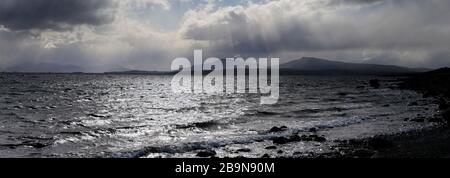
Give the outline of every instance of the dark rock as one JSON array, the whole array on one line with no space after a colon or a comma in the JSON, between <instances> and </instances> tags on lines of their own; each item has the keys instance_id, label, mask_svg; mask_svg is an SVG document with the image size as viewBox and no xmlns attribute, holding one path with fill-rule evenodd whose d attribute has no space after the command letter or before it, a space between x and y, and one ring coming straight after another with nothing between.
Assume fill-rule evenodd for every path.
<instances>
[{"instance_id":1,"label":"dark rock","mask_svg":"<svg viewBox=\"0 0 450 178\"><path fill-rule=\"evenodd\" d=\"M262 142L267 141L265 139L259 138L254 140L256 141L254 142Z\"/></svg>"},{"instance_id":2,"label":"dark rock","mask_svg":"<svg viewBox=\"0 0 450 178\"><path fill-rule=\"evenodd\" d=\"M300 137L302 141L313 141L313 138L309 136L305 135L303 135Z\"/></svg>"},{"instance_id":3,"label":"dark rock","mask_svg":"<svg viewBox=\"0 0 450 178\"><path fill-rule=\"evenodd\" d=\"M277 147L275 146L269 146L264 149L270 150L277 149Z\"/></svg>"},{"instance_id":4,"label":"dark rock","mask_svg":"<svg viewBox=\"0 0 450 178\"><path fill-rule=\"evenodd\" d=\"M266 154L265 154L260 158L270 158L270 155Z\"/></svg>"},{"instance_id":5,"label":"dark rock","mask_svg":"<svg viewBox=\"0 0 450 178\"><path fill-rule=\"evenodd\" d=\"M384 104L386 105L383 105L383 107L390 107L392 105L388 104Z\"/></svg>"},{"instance_id":6,"label":"dark rock","mask_svg":"<svg viewBox=\"0 0 450 178\"><path fill-rule=\"evenodd\" d=\"M297 135L298 134L294 134L288 137L278 137L273 140L273 143L276 144L284 144L292 142L295 142L302 141L302 138Z\"/></svg>"},{"instance_id":7,"label":"dark rock","mask_svg":"<svg viewBox=\"0 0 450 178\"><path fill-rule=\"evenodd\" d=\"M278 127L274 126L276 127L271 128L269 131L269 133L282 132L287 130L288 128L286 126Z\"/></svg>"},{"instance_id":8,"label":"dark rock","mask_svg":"<svg viewBox=\"0 0 450 178\"><path fill-rule=\"evenodd\" d=\"M294 134L288 137L289 142L296 142L303 141L305 140L301 140L303 139L297 134Z\"/></svg>"},{"instance_id":9,"label":"dark rock","mask_svg":"<svg viewBox=\"0 0 450 178\"><path fill-rule=\"evenodd\" d=\"M418 106L419 105L418 102L412 102L407 105L409 106Z\"/></svg>"},{"instance_id":10,"label":"dark rock","mask_svg":"<svg viewBox=\"0 0 450 178\"><path fill-rule=\"evenodd\" d=\"M205 150L201 151L197 153L197 157L211 157L216 155L217 153L213 150Z\"/></svg>"},{"instance_id":11,"label":"dark rock","mask_svg":"<svg viewBox=\"0 0 450 178\"><path fill-rule=\"evenodd\" d=\"M317 128L311 128L310 127L309 132L317 132Z\"/></svg>"},{"instance_id":12,"label":"dark rock","mask_svg":"<svg viewBox=\"0 0 450 178\"><path fill-rule=\"evenodd\" d=\"M304 135L300 136L296 134L294 134L288 137L279 137L274 139L273 142L275 144L284 144L292 142L307 141L324 142L326 141L326 138L321 136L315 135Z\"/></svg>"},{"instance_id":13,"label":"dark rock","mask_svg":"<svg viewBox=\"0 0 450 178\"><path fill-rule=\"evenodd\" d=\"M279 154L283 154L285 152L281 150L278 150L277 153Z\"/></svg>"},{"instance_id":14,"label":"dark rock","mask_svg":"<svg viewBox=\"0 0 450 178\"><path fill-rule=\"evenodd\" d=\"M251 149L245 148L240 149L236 150L236 152L251 152Z\"/></svg>"},{"instance_id":15,"label":"dark rock","mask_svg":"<svg viewBox=\"0 0 450 178\"><path fill-rule=\"evenodd\" d=\"M275 144L285 144L291 142L288 138L284 137L278 137L274 139L273 142Z\"/></svg>"},{"instance_id":16,"label":"dark rock","mask_svg":"<svg viewBox=\"0 0 450 178\"><path fill-rule=\"evenodd\" d=\"M391 141L381 138L373 138L368 141L368 145L374 149L376 150L380 150L389 148L393 146L393 143Z\"/></svg>"},{"instance_id":17,"label":"dark rock","mask_svg":"<svg viewBox=\"0 0 450 178\"><path fill-rule=\"evenodd\" d=\"M374 79L369 81L369 85L373 88L379 88L380 86L380 81L378 79Z\"/></svg>"}]
</instances>

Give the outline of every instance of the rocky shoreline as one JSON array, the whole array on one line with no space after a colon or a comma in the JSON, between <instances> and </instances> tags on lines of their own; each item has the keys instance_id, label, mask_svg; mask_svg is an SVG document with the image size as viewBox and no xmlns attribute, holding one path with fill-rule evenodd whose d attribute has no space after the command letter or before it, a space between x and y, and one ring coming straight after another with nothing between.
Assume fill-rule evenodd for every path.
<instances>
[{"instance_id":1,"label":"rocky shoreline","mask_svg":"<svg viewBox=\"0 0 450 178\"><path fill-rule=\"evenodd\" d=\"M333 152L322 154L311 154L305 158L450 158L450 130L449 126L450 120L450 68L443 68L434 71L418 74L402 79L399 88L403 90L413 90L423 94L423 97L433 97L439 100L439 111L436 117L430 118L416 118L410 119L410 121L421 122L427 121L440 123L436 126L422 130L411 131L392 135L380 135L372 138L348 140L339 141L338 146L332 148ZM370 82L372 86L378 86L376 80Z\"/></svg>"}]
</instances>

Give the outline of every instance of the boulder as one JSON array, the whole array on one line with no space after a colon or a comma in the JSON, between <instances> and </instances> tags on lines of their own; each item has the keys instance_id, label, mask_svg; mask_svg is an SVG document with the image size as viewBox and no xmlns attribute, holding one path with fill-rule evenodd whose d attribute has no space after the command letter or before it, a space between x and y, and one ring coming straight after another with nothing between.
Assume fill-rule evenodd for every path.
<instances>
[{"instance_id":1,"label":"boulder","mask_svg":"<svg viewBox=\"0 0 450 178\"><path fill-rule=\"evenodd\" d=\"M213 150L205 150L201 151L197 153L197 157L212 157L216 155L217 153Z\"/></svg>"},{"instance_id":2,"label":"boulder","mask_svg":"<svg viewBox=\"0 0 450 178\"><path fill-rule=\"evenodd\" d=\"M290 142L292 141L285 137L278 137L274 139L273 138L273 143L276 144L285 144Z\"/></svg>"},{"instance_id":3,"label":"boulder","mask_svg":"<svg viewBox=\"0 0 450 178\"><path fill-rule=\"evenodd\" d=\"M276 127L272 127L269 131L269 133L273 133L286 131L288 128L289 127L284 126L278 127L274 126Z\"/></svg>"}]
</instances>

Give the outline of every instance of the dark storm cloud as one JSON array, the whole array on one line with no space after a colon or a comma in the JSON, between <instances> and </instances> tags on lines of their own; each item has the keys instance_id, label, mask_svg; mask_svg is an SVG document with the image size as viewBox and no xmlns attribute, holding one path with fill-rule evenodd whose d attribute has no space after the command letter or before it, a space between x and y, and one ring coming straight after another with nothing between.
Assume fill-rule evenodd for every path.
<instances>
[{"instance_id":1,"label":"dark storm cloud","mask_svg":"<svg viewBox=\"0 0 450 178\"><path fill-rule=\"evenodd\" d=\"M36 29L50 29L57 30L66 29L76 25L80 25L84 24L91 25L99 25L108 23L113 19L112 14L107 10L115 4L110 0L0 0L0 26L2 25L6 28L14 31Z\"/></svg>"}]
</instances>

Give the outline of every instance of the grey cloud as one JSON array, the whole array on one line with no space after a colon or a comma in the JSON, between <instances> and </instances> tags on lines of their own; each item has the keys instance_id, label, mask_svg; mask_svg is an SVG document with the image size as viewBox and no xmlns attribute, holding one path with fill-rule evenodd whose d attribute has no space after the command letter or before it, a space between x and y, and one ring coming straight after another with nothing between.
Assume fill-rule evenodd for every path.
<instances>
[{"instance_id":1,"label":"grey cloud","mask_svg":"<svg viewBox=\"0 0 450 178\"><path fill-rule=\"evenodd\" d=\"M346 0L343 2L352 3L369 3L382 2L386 0L384 0Z\"/></svg>"},{"instance_id":2,"label":"grey cloud","mask_svg":"<svg viewBox=\"0 0 450 178\"><path fill-rule=\"evenodd\" d=\"M192 49L203 49L204 56L227 57L236 55L258 57L280 57L283 62L305 56L312 56L351 62L365 62L402 65L416 67L437 67L450 65L448 46L450 46L450 25L448 21L450 14L450 1L442 0L291 0L266 1L264 3L232 7L228 6L208 11L200 7L185 14L177 32L162 32L153 28L152 24L147 24L141 19L134 19L133 9L122 9L114 4L121 0L2 0L0 4L0 70L19 64L51 63L80 66L88 71L97 72L114 70L119 67L144 70L169 70L171 60L177 57L192 57ZM109 23L114 12L109 10L117 10L117 18L109 25L91 27L77 26L82 24L97 25Z\"/></svg>"},{"instance_id":3,"label":"grey cloud","mask_svg":"<svg viewBox=\"0 0 450 178\"><path fill-rule=\"evenodd\" d=\"M0 3L0 26L2 25L6 28L14 31L36 29L47 29L60 30L70 28L75 25L80 25L84 24L91 25L98 25L108 23L112 20L113 16L108 10L116 4L111 0L2 0Z\"/></svg>"},{"instance_id":4,"label":"grey cloud","mask_svg":"<svg viewBox=\"0 0 450 178\"><path fill-rule=\"evenodd\" d=\"M367 49L385 51L385 55L380 54L379 56L388 56L392 59L396 58L398 64L413 66L418 65L435 66L437 57L441 66L450 64L450 57L440 51L450 46L450 26L447 21L450 16L450 1L444 0L432 0L428 1L416 0L334 0L327 3L315 3L318 1L308 1L308 3L315 4L316 9L310 9L306 11L301 7L308 4L300 4L293 0L282 0L289 8L283 9L266 6L246 11L239 8L219 11L210 16L218 18L213 21L192 23L185 29L184 34L187 39L208 41L209 46L213 52L237 53L242 55L269 54L287 52L311 52L342 51L342 53L353 52L355 57L361 57L362 50ZM408 59L408 58L422 58L421 61ZM339 6L346 3L354 4L350 6ZM261 18L260 14L267 15L267 18ZM273 7L284 6L279 3ZM382 62L389 63L389 59ZM333 2L336 7L332 7Z\"/></svg>"}]
</instances>

